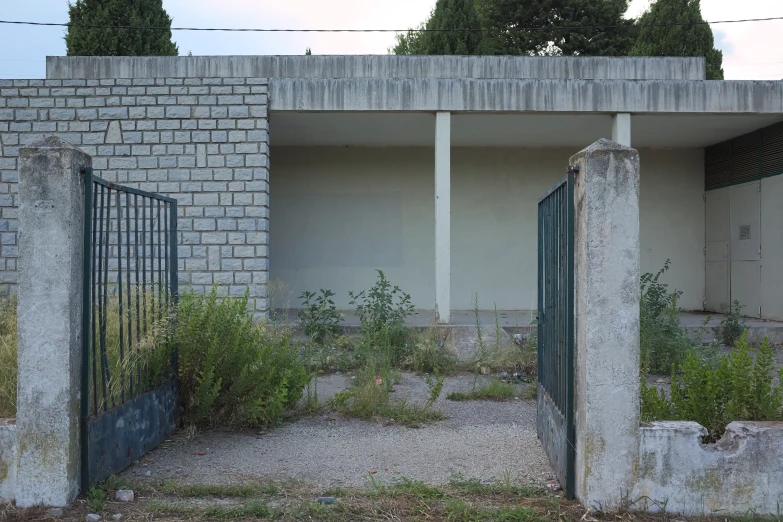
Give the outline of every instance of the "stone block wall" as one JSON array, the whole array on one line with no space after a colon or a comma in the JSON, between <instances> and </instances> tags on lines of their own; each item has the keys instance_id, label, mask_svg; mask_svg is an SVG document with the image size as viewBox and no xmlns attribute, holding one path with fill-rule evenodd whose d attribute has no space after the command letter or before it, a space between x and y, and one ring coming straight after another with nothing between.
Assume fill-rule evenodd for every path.
<instances>
[{"instance_id":1,"label":"stone block wall","mask_svg":"<svg viewBox=\"0 0 783 522\"><path fill-rule=\"evenodd\" d=\"M166 195L178 200L178 245L180 285L206 292L216 284L221 295L242 296L249 288L251 305L258 317L267 313L269 163L268 130L268 79L262 78L160 78L154 79L62 80L0 80L0 285L5 293L14 293L16 284L18 231L17 216L18 150L52 134L77 146L93 157L94 174L108 181Z\"/></svg>"}]
</instances>

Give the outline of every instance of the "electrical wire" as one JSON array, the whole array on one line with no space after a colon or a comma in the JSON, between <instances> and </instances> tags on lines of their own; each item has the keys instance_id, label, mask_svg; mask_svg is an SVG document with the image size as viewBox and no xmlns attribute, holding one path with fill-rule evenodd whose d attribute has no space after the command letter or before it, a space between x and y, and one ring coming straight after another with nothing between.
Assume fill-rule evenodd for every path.
<instances>
[{"instance_id":1,"label":"electrical wire","mask_svg":"<svg viewBox=\"0 0 783 522\"><path fill-rule=\"evenodd\" d=\"M239 32L267 32L271 33L282 32L305 33L405 33L412 32L416 33L471 32L486 32L486 29L463 29L459 28L445 29L305 29L279 28L221 28L175 27L116 25L89 25L66 23L18 21L0 20L0 24L39 26L70 27L90 29L124 29L147 30L196 31ZM650 27L685 27L701 25L759 22L783 20L783 16L775 17L728 20L722 20L710 22L705 21L699 22L626 25L560 26L556 29L565 30L627 29ZM503 30L522 31L550 30L550 27L516 27Z\"/></svg>"}]
</instances>

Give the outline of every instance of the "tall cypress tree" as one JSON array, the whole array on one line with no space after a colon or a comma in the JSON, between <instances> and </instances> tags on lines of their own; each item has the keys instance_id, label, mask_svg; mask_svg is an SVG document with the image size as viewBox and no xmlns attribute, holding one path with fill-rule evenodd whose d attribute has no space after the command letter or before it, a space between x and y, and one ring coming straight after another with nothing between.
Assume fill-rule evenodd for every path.
<instances>
[{"instance_id":1,"label":"tall cypress tree","mask_svg":"<svg viewBox=\"0 0 783 522\"><path fill-rule=\"evenodd\" d=\"M473 0L437 0L436 6L431 13L430 18L419 28L431 30L436 32L420 32L410 31L406 35L397 35L397 44L390 50L396 54L462 55L469 55L478 54L482 40L481 23ZM449 29L468 29L464 31L450 32Z\"/></svg>"},{"instance_id":2,"label":"tall cypress tree","mask_svg":"<svg viewBox=\"0 0 783 522\"><path fill-rule=\"evenodd\" d=\"M720 80L724 77L722 66L722 51L714 48L714 38L711 28L705 24L697 25L655 26L661 24L691 24L697 22L704 22L700 9L700 0L657 0L639 19L639 35L630 52L631 56L705 56L707 79Z\"/></svg>"},{"instance_id":3,"label":"tall cypress tree","mask_svg":"<svg viewBox=\"0 0 783 522\"><path fill-rule=\"evenodd\" d=\"M178 56L178 48L172 41L171 20L162 4L162 0L77 0L69 5L70 25L65 37L68 56ZM161 29L141 29L89 27L78 26L120 26L153 27Z\"/></svg>"}]
</instances>

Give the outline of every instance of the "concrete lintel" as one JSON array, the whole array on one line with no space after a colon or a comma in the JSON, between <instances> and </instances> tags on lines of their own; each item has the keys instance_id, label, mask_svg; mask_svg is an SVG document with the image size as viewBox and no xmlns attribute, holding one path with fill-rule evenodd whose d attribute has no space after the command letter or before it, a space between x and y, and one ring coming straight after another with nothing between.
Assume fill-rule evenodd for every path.
<instances>
[{"instance_id":1,"label":"concrete lintel","mask_svg":"<svg viewBox=\"0 0 783 522\"><path fill-rule=\"evenodd\" d=\"M631 147L631 115L628 113L617 113L612 116L612 141L613 141L627 147Z\"/></svg>"},{"instance_id":2,"label":"concrete lintel","mask_svg":"<svg viewBox=\"0 0 783 522\"><path fill-rule=\"evenodd\" d=\"M269 80L270 111L358 111L539 112L669 113L783 114L783 81L683 81L671 80L633 81L627 80L497 79L292 79L277 78Z\"/></svg>"},{"instance_id":3,"label":"concrete lintel","mask_svg":"<svg viewBox=\"0 0 783 522\"><path fill-rule=\"evenodd\" d=\"M370 55L298 56L200 56L160 57L47 57L47 79L167 78L202 77L224 78L229 77L352 78L575 78L600 79L668 79L705 80L705 62L703 57L540 57L498 56L416 56Z\"/></svg>"},{"instance_id":4,"label":"concrete lintel","mask_svg":"<svg viewBox=\"0 0 783 522\"><path fill-rule=\"evenodd\" d=\"M451 115L447 112L438 112L435 116L436 120L435 153L435 299L435 310L437 321L441 323L448 323L450 319L450 278L451 274L450 255L450 221L451 217L450 198Z\"/></svg>"},{"instance_id":5,"label":"concrete lintel","mask_svg":"<svg viewBox=\"0 0 783 522\"><path fill-rule=\"evenodd\" d=\"M19 257L18 296L18 388L17 411L18 463L16 505L22 507L42 505L67 506L79 492L80 474L80 412L83 272L84 180L82 169L92 166L90 156L56 137L50 137L20 151L19 186Z\"/></svg>"}]
</instances>

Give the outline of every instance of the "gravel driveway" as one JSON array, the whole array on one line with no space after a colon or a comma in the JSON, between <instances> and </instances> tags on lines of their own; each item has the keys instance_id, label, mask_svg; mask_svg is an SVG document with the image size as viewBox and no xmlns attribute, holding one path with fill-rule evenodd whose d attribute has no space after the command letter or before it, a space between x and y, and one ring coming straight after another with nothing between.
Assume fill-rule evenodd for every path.
<instances>
[{"instance_id":1,"label":"gravel driveway","mask_svg":"<svg viewBox=\"0 0 783 522\"><path fill-rule=\"evenodd\" d=\"M530 400L459 402L445 400L450 391L468 391L473 384L473 376L447 376L441 397L435 406L448 415L449 419L420 428L413 428L344 418L339 414L329 412L296 420L262 433L217 431L204 432L189 438L182 432L143 458L124 473L133 478L175 479L180 483L228 483L246 479L269 478L273 479L296 478L321 487L366 485L372 469L375 479L386 482L402 477L440 485L456 474L488 480L509 475L515 480L530 480L541 484L554 476L536 435L536 404ZM423 403L429 395L423 376L404 373L393 396ZM319 399L324 402L337 391L351 385L350 375L332 375L317 378Z\"/></svg>"}]
</instances>

